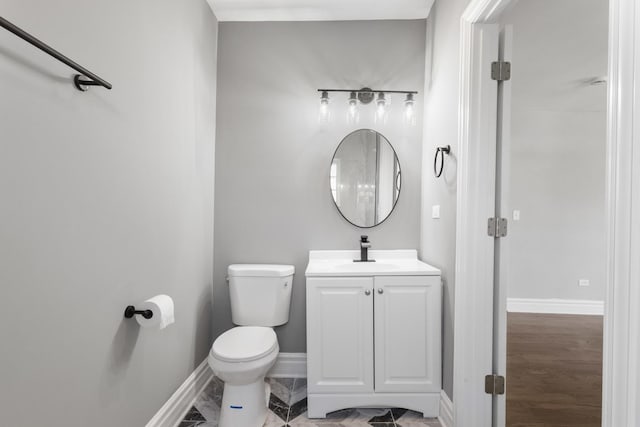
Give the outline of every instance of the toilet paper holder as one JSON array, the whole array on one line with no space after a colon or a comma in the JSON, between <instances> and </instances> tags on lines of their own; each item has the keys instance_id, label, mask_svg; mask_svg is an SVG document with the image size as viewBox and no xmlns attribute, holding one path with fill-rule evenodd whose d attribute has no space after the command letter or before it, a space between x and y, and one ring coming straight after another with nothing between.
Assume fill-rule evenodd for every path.
<instances>
[{"instance_id":1,"label":"toilet paper holder","mask_svg":"<svg viewBox=\"0 0 640 427\"><path fill-rule=\"evenodd\" d=\"M142 315L145 319L150 319L154 316L152 310L136 310L134 306L132 305L128 305L130 306L127 306L124 313L124 317L127 318L131 318L135 315L138 314Z\"/></svg>"}]
</instances>

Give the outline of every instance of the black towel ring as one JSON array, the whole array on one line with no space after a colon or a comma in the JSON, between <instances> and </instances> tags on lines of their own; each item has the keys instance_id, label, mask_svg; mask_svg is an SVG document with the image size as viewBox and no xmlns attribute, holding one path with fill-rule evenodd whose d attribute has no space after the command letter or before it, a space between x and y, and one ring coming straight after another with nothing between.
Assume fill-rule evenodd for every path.
<instances>
[{"instance_id":1,"label":"black towel ring","mask_svg":"<svg viewBox=\"0 0 640 427\"><path fill-rule=\"evenodd\" d=\"M437 147L434 160L434 172L436 179L442 175L444 164L444 156L445 154L449 155L450 151L450 145L441 147ZM438 167L438 159L440 156L440 163Z\"/></svg>"}]
</instances>

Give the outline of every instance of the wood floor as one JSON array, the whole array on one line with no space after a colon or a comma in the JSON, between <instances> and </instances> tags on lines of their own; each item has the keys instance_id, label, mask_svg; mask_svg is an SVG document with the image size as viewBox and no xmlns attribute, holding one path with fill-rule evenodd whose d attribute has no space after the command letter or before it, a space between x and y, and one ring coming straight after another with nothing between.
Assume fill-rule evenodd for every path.
<instances>
[{"instance_id":1,"label":"wood floor","mask_svg":"<svg viewBox=\"0 0 640 427\"><path fill-rule=\"evenodd\" d=\"M602 352L602 338L603 324L601 316L562 315L541 314L508 313L507 348L507 427L536 426L601 426Z\"/></svg>"}]
</instances>

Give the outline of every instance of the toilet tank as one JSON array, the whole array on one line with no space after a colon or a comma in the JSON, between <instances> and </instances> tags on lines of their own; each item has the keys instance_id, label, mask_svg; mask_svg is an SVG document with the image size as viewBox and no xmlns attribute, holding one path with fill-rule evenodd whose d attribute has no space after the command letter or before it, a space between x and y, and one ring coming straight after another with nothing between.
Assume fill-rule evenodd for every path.
<instances>
[{"instance_id":1,"label":"toilet tank","mask_svg":"<svg viewBox=\"0 0 640 427\"><path fill-rule=\"evenodd\" d=\"M290 265L258 264L233 264L228 267L228 275L232 320L234 324L244 326L277 326L288 323L294 271L294 266Z\"/></svg>"}]
</instances>

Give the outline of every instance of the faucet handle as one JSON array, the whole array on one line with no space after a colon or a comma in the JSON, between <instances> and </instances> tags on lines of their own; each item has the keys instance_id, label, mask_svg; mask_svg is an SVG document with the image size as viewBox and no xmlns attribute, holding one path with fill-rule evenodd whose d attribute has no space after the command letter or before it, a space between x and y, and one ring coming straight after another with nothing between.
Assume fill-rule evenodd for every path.
<instances>
[{"instance_id":1,"label":"faucet handle","mask_svg":"<svg viewBox=\"0 0 640 427\"><path fill-rule=\"evenodd\" d=\"M367 235L362 235L361 237L360 244L360 248L363 249L370 248L371 246L371 242L369 242L368 237Z\"/></svg>"}]
</instances>

